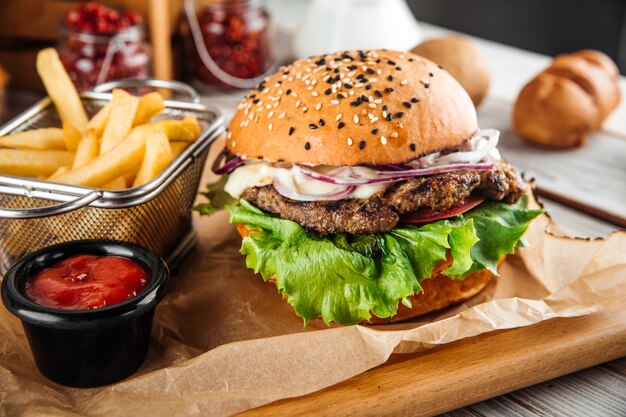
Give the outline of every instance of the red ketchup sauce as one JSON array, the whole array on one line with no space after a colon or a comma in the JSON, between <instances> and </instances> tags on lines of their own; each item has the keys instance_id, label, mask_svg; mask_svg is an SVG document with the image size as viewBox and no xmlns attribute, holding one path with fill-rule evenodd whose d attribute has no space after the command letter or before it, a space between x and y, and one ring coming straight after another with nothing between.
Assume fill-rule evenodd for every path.
<instances>
[{"instance_id":1,"label":"red ketchup sauce","mask_svg":"<svg viewBox=\"0 0 626 417\"><path fill-rule=\"evenodd\" d=\"M63 260L43 270L28 281L25 288L27 297L37 304L48 307L71 310L94 309L113 305L131 298L142 291L148 282L148 274L142 266L128 258L113 256L77 255Z\"/></svg>"}]
</instances>

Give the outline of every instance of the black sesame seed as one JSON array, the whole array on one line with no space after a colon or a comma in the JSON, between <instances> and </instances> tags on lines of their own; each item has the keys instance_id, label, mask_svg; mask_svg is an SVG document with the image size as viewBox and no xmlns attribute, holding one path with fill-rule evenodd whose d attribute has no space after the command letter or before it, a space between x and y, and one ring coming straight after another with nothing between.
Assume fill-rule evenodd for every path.
<instances>
[{"instance_id":1,"label":"black sesame seed","mask_svg":"<svg viewBox=\"0 0 626 417\"><path fill-rule=\"evenodd\" d=\"M255 104L256 104L261 100L257 99L254 99L253 102Z\"/></svg>"},{"instance_id":2,"label":"black sesame seed","mask_svg":"<svg viewBox=\"0 0 626 417\"><path fill-rule=\"evenodd\" d=\"M439 70L440 69L442 69L444 68L440 65L438 65Z\"/></svg>"},{"instance_id":3,"label":"black sesame seed","mask_svg":"<svg viewBox=\"0 0 626 417\"><path fill-rule=\"evenodd\" d=\"M382 109L383 111L387 111L388 110L388 106L387 105L383 105Z\"/></svg>"},{"instance_id":4,"label":"black sesame seed","mask_svg":"<svg viewBox=\"0 0 626 417\"><path fill-rule=\"evenodd\" d=\"M256 94L251 94L250 93L249 98L255 98L256 96Z\"/></svg>"},{"instance_id":5,"label":"black sesame seed","mask_svg":"<svg viewBox=\"0 0 626 417\"><path fill-rule=\"evenodd\" d=\"M374 94L378 97L382 97L383 95L379 90L375 90Z\"/></svg>"},{"instance_id":6,"label":"black sesame seed","mask_svg":"<svg viewBox=\"0 0 626 417\"><path fill-rule=\"evenodd\" d=\"M325 121L322 119L320 119L319 122L319 126L323 126L325 125Z\"/></svg>"},{"instance_id":7,"label":"black sesame seed","mask_svg":"<svg viewBox=\"0 0 626 417\"><path fill-rule=\"evenodd\" d=\"M289 136L290 136L294 133L295 129L294 127L290 127L289 132Z\"/></svg>"},{"instance_id":8,"label":"black sesame seed","mask_svg":"<svg viewBox=\"0 0 626 417\"><path fill-rule=\"evenodd\" d=\"M344 98L342 94L340 93L338 93L336 97L339 99L340 99Z\"/></svg>"},{"instance_id":9,"label":"black sesame seed","mask_svg":"<svg viewBox=\"0 0 626 417\"><path fill-rule=\"evenodd\" d=\"M362 79L364 76L364 74L360 73L362 74L358 74L356 78L357 79Z\"/></svg>"},{"instance_id":10,"label":"black sesame seed","mask_svg":"<svg viewBox=\"0 0 626 417\"><path fill-rule=\"evenodd\" d=\"M319 66L326 65L326 60L323 58L318 59L320 60L315 61L315 64Z\"/></svg>"},{"instance_id":11,"label":"black sesame seed","mask_svg":"<svg viewBox=\"0 0 626 417\"><path fill-rule=\"evenodd\" d=\"M413 62L415 60L413 58L409 58L408 60L409 62Z\"/></svg>"},{"instance_id":12,"label":"black sesame seed","mask_svg":"<svg viewBox=\"0 0 626 417\"><path fill-rule=\"evenodd\" d=\"M351 66L347 66L346 68L351 71L357 69L357 66L355 65L349 65Z\"/></svg>"},{"instance_id":13,"label":"black sesame seed","mask_svg":"<svg viewBox=\"0 0 626 417\"><path fill-rule=\"evenodd\" d=\"M394 89L390 87L386 88L385 87L385 92L388 92L389 93L394 91Z\"/></svg>"},{"instance_id":14,"label":"black sesame seed","mask_svg":"<svg viewBox=\"0 0 626 417\"><path fill-rule=\"evenodd\" d=\"M347 83L345 83L344 86L345 88L350 89L352 88L352 85Z\"/></svg>"},{"instance_id":15,"label":"black sesame seed","mask_svg":"<svg viewBox=\"0 0 626 417\"><path fill-rule=\"evenodd\" d=\"M398 65L395 69L399 71L400 71L403 69L399 66Z\"/></svg>"},{"instance_id":16,"label":"black sesame seed","mask_svg":"<svg viewBox=\"0 0 626 417\"><path fill-rule=\"evenodd\" d=\"M335 73L339 73L339 68L335 68L333 72Z\"/></svg>"},{"instance_id":17,"label":"black sesame seed","mask_svg":"<svg viewBox=\"0 0 626 417\"><path fill-rule=\"evenodd\" d=\"M286 95L290 95L292 91L291 89L287 89L286 91Z\"/></svg>"},{"instance_id":18,"label":"black sesame seed","mask_svg":"<svg viewBox=\"0 0 626 417\"><path fill-rule=\"evenodd\" d=\"M363 95L361 97L361 101L365 102L369 102L369 100L367 96Z\"/></svg>"},{"instance_id":19,"label":"black sesame seed","mask_svg":"<svg viewBox=\"0 0 626 417\"><path fill-rule=\"evenodd\" d=\"M362 84L363 83L367 83L369 81L368 79L364 77L364 78L361 79Z\"/></svg>"},{"instance_id":20,"label":"black sesame seed","mask_svg":"<svg viewBox=\"0 0 626 417\"><path fill-rule=\"evenodd\" d=\"M368 74L374 74L375 72L373 69L369 68L367 68L366 71Z\"/></svg>"},{"instance_id":21,"label":"black sesame seed","mask_svg":"<svg viewBox=\"0 0 626 417\"><path fill-rule=\"evenodd\" d=\"M387 64L392 65L394 65L395 67L396 63L394 61L390 60L389 61L388 59Z\"/></svg>"},{"instance_id":22,"label":"black sesame seed","mask_svg":"<svg viewBox=\"0 0 626 417\"><path fill-rule=\"evenodd\" d=\"M381 59L378 59L374 62L379 63L381 62Z\"/></svg>"},{"instance_id":23,"label":"black sesame seed","mask_svg":"<svg viewBox=\"0 0 626 417\"><path fill-rule=\"evenodd\" d=\"M424 84L425 89L426 88L429 88L431 86L429 85L431 84L428 83Z\"/></svg>"},{"instance_id":24,"label":"black sesame seed","mask_svg":"<svg viewBox=\"0 0 626 417\"><path fill-rule=\"evenodd\" d=\"M315 130L313 129L317 129L317 125L313 124L309 124L309 128Z\"/></svg>"},{"instance_id":25,"label":"black sesame seed","mask_svg":"<svg viewBox=\"0 0 626 417\"><path fill-rule=\"evenodd\" d=\"M404 112L400 111L401 112L397 112L395 115L396 118L399 118L403 116L404 114Z\"/></svg>"},{"instance_id":26,"label":"black sesame seed","mask_svg":"<svg viewBox=\"0 0 626 417\"><path fill-rule=\"evenodd\" d=\"M387 114L386 120L389 121L391 121L393 116L392 115L390 112L389 114Z\"/></svg>"},{"instance_id":27,"label":"black sesame seed","mask_svg":"<svg viewBox=\"0 0 626 417\"><path fill-rule=\"evenodd\" d=\"M366 142L362 140L363 141L360 141L359 145L359 149L361 150L365 148L366 144Z\"/></svg>"},{"instance_id":28,"label":"black sesame seed","mask_svg":"<svg viewBox=\"0 0 626 417\"><path fill-rule=\"evenodd\" d=\"M361 102L360 98L356 98L358 99L350 103L350 105L355 107L360 105L361 103Z\"/></svg>"},{"instance_id":29,"label":"black sesame seed","mask_svg":"<svg viewBox=\"0 0 626 417\"><path fill-rule=\"evenodd\" d=\"M387 78L388 81L393 81L393 78L390 74Z\"/></svg>"},{"instance_id":30,"label":"black sesame seed","mask_svg":"<svg viewBox=\"0 0 626 417\"><path fill-rule=\"evenodd\" d=\"M345 125L345 123L343 122L339 122L338 125L338 129L340 129L344 127Z\"/></svg>"},{"instance_id":31,"label":"black sesame seed","mask_svg":"<svg viewBox=\"0 0 626 417\"><path fill-rule=\"evenodd\" d=\"M376 128L372 130L371 133L373 134L377 134L379 131L380 130Z\"/></svg>"},{"instance_id":32,"label":"black sesame seed","mask_svg":"<svg viewBox=\"0 0 626 417\"><path fill-rule=\"evenodd\" d=\"M416 150L416 145L413 143L412 142L409 146L411 150L411 151L415 152Z\"/></svg>"},{"instance_id":33,"label":"black sesame seed","mask_svg":"<svg viewBox=\"0 0 626 417\"><path fill-rule=\"evenodd\" d=\"M410 102L403 102L403 106L407 108L411 108L412 106Z\"/></svg>"},{"instance_id":34,"label":"black sesame seed","mask_svg":"<svg viewBox=\"0 0 626 417\"><path fill-rule=\"evenodd\" d=\"M304 146L305 150L309 150L311 146L309 142L306 142Z\"/></svg>"},{"instance_id":35,"label":"black sesame seed","mask_svg":"<svg viewBox=\"0 0 626 417\"><path fill-rule=\"evenodd\" d=\"M370 84L366 85L365 88L366 90L370 90L372 87L372 85Z\"/></svg>"},{"instance_id":36,"label":"black sesame seed","mask_svg":"<svg viewBox=\"0 0 626 417\"><path fill-rule=\"evenodd\" d=\"M330 95L332 91L329 87L325 92L324 91L325 95Z\"/></svg>"},{"instance_id":37,"label":"black sesame seed","mask_svg":"<svg viewBox=\"0 0 626 417\"><path fill-rule=\"evenodd\" d=\"M435 75L431 72L430 71L428 75L431 77L432 77Z\"/></svg>"},{"instance_id":38,"label":"black sesame seed","mask_svg":"<svg viewBox=\"0 0 626 417\"><path fill-rule=\"evenodd\" d=\"M360 58L362 59L366 59L366 56L364 52L360 50L358 52Z\"/></svg>"},{"instance_id":39,"label":"black sesame seed","mask_svg":"<svg viewBox=\"0 0 626 417\"><path fill-rule=\"evenodd\" d=\"M420 100L414 97L409 100L413 103L418 103L419 101Z\"/></svg>"}]
</instances>

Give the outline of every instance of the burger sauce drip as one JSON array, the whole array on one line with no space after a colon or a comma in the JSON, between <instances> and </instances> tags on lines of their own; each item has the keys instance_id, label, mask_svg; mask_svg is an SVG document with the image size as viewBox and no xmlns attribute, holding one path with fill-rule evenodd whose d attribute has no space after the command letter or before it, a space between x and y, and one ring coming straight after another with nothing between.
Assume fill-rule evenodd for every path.
<instances>
[{"instance_id":1,"label":"burger sauce drip","mask_svg":"<svg viewBox=\"0 0 626 417\"><path fill-rule=\"evenodd\" d=\"M40 272L28 281L25 289L27 297L36 303L47 307L71 310L94 309L113 305L134 297L144 289L148 281L147 272L141 265L127 258L112 256L78 255L63 260Z\"/></svg>"}]
</instances>

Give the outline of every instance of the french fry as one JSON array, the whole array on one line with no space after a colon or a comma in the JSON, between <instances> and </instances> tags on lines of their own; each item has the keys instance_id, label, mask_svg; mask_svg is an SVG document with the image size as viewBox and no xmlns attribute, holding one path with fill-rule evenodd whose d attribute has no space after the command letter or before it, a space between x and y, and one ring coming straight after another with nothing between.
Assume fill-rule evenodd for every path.
<instances>
[{"instance_id":1,"label":"french fry","mask_svg":"<svg viewBox=\"0 0 626 417\"><path fill-rule=\"evenodd\" d=\"M40 51L37 55L36 67L39 75L49 96L52 99L62 121L69 123L80 131L84 131L87 126L88 119L76 89L65 69L55 49L53 48L48 48Z\"/></svg>"},{"instance_id":2,"label":"french fry","mask_svg":"<svg viewBox=\"0 0 626 417\"><path fill-rule=\"evenodd\" d=\"M171 147L167 136L163 132L157 131L149 132L146 142L146 147L144 157L140 168L133 183L133 187L137 187L147 183L158 176L161 172L173 160Z\"/></svg>"},{"instance_id":3,"label":"french fry","mask_svg":"<svg viewBox=\"0 0 626 417\"><path fill-rule=\"evenodd\" d=\"M151 92L140 97L138 107L133 122L133 126L137 126L148 122L165 108L163 97L157 92Z\"/></svg>"},{"instance_id":4,"label":"french fry","mask_svg":"<svg viewBox=\"0 0 626 417\"><path fill-rule=\"evenodd\" d=\"M125 182L129 188L133 185L134 180L137 175L141 165L137 165L132 169L125 174L124 177Z\"/></svg>"},{"instance_id":5,"label":"french fry","mask_svg":"<svg viewBox=\"0 0 626 417\"><path fill-rule=\"evenodd\" d=\"M64 140L66 149L73 152L76 151L79 142L81 138L81 132L70 124L71 123L64 122L63 125Z\"/></svg>"},{"instance_id":6,"label":"french fry","mask_svg":"<svg viewBox=\"0 0 626 417\"><path fill-rule=\"evenodd\" d=\"M117 89L113 91L113 97L111 103L111 108L107 123L100 142L100 153L104 153L115 147L119 143L126 138L132 127L132 125L139 103L139 98L133 96L122 90Z\"/></svg>"},{"instance_id":7,"label":"french fry","mask_svg":"<svg viewBox=\"0 0 626 417\"><path fill-rule=\"evenodd\" d=\"M87 129L94 129L98 137L102 136L108 120L112 106L110 101L103 107L88 121L87 125Z\"/></svg>"},{"instance_id":8,"label":"french fry","mask_svg":"<svg viewBox=\"0 0 626 417\"><path fill-rule=\"evenodd\" d=\"M102 188L109 190L119 190L126 189L127 187L126 180L125 182L124 176L121 176L102 186Z\"/></svg>"},{"instance_id":9,"label":"french fry","mask_svg":"<svg viewBox=\"0 0 626 417\"><path fill-rule=\"evenodd\" d=\"M0 149L0 173L3 174L23 176L43 176L47 177L55 172L60 166L69 166L72 162L74 154L67 151L55 150L33 150L11 149Z\"/></svg>"},{"instance_id":10,"label":"french fry","mask_svg":"<svg viewBox=\"0 0 626 417\"><path fill-rule=\"evenodd\" d=\"M30 130L0 137L0 146L14 148L18 148L46 150L49 149L65 150L64 133L62 129L56 128L42 128L40 129Z\"/></svg>"},{"instance_id":11,"label":"french fry","mask_svg":"<svg viewBox=\"0 0 626 417\"><path fill-rule=\"evenodd\" d=\"M72 164L72 169L78 168L91 162L98 156L99 150L99 145L95 129L88 129L82 136L77 148L73 163Z\"/></svg>"},{"instance_id":12,"label":"french fry","mask_svg":"<svg viewBox=\"0 0 626 417\"><path fill-rule=\"evenodd\" d=\"M142 125L133 129L126 139L110 150L98 156L95 160L88 164L71 170L56 178L57 182L84 186L99 187L112 181L128 172L141 163L144 156L147 134L153 130L147 125Z\"/></svg>"},{"instance_id":13,"label":"french fry","mask_svg":"<svg viewBox=\"0 0 626 417\"><path fill-rule=\"evenodd\" d=\"M194 142L197 139L200 133L200 127L196 117L192 115L189 115L181 120L163 120L147 125L157 129L162 129L170 140Z\"/></svg>"},{"instance_id":14,"label":"french fry","mask_svg":"<svg viewBox=\"0 0 626 417\"><path fill-rule=\"evenodd\" d=\"M68 167L64 166L60 166L49 178L48 176L47 180L54 180L55 178L56 177L68 171Z\"/></svg>"},{"instance_id":15,"label":"french fry","mask_svg":"<svg viewBox=\"0 0 626 417\"><path fill-rule=\"evenodd\" d=\"M173 158L175 158L181 154L189 145L189 142L181 141L171 141L170 144L172 150L172 154Z\"/></svg>"}]
</instances>

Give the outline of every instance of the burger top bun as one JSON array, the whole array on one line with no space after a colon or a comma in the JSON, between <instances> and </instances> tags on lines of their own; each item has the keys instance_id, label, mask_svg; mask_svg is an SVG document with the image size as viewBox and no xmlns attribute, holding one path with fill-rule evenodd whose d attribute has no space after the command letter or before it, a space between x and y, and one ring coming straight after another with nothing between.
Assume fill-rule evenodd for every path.
<instances>
[{"instance_id":1,"label":"burger top bun","mask_svg":"<svg viewBox=\"0 0 626 417\"><path fill-rule=\"evenodd\" d=\"M490 71L485 57L464 37L455 35L445 37L429 39L412 49L412 52L422 56L431 60L442 66L463 86L470 96L475 106L477 106L482 102L488 91L490 83Z\"/></svg>"},{"instance_id":2,"label":"burger top bun","mask_svg":"<svg viewBox=\"0 0 626 417\"><path fill-rule=\"evenodd\" d=\"M473 135L477 129L476 113L470 97L454 78L435 63L411 53L390 51L374 50L370 51L346 51L300 60L281 68L248 94L237 108L229 128L226 147L229 152L243 157L302 164L329 165L396 164L406 162L424 154L458 145Z\"/></svg>"}]
</instances>

